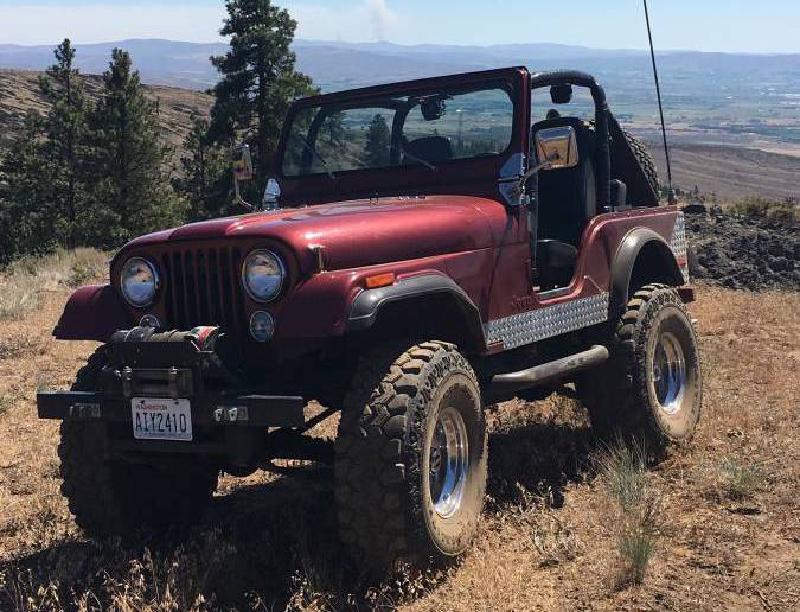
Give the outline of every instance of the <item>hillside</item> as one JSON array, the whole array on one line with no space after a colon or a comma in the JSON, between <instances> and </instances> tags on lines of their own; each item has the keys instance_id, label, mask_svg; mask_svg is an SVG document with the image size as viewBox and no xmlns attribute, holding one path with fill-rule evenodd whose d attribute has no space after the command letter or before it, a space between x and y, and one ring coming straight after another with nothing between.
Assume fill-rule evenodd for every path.
<instances>
[{"instance_id":1,"label":"hillside","mask_svg":"<svg viewBox=\"0 0 800 612\"><path fill-rule=\"evenodd\" d=\"M0 149L7 145L23 125L25 115L31 111L45 112L47 103L38 95L38 78L41 73L30 71L0 70ZM164 139L171 146L180 149L190 128L190 117L193 112L207 113L212 102L212 98L204 93L197 91L157 85L146 85L146 90L151 99L159 100L160 122ZM101 86L100 78L96 76L87 76L87 93L91 96L96 96Z\"/></svg>"},{"instance_id":2,"label":"hillside","mask_svg":"<svg viewBox=\"0 0 800 612\"><path fill-rule=\"evenodd\" d=\"M56 452L58 425L36 419L34 396L37 385L67 386L95 345L54 341L49 334L68 293L56 287L41 296L43 306L20 321L0 321L0 608L4 610L100 609L148 610L318 609L483 610L639 609L792 610L800 605L800 516L796 499L800 484L800 419L796 407L800 374L800 296L796 293L743 293L703 286L692 311L698 322L705 379L705 408L698 435L689 448L646 475L659 500L655 559L643 587L616 587L618 563L609 495L591 469L591 458L598 450L583 411L566 390L538 403L508 402L491 412L489 504L476 542L462 564L445 573L403 575L397 582L375 585L359 583L341 571L341 553L335 542L330 476L323 472L287 478L260 473L241 482L225 476L209 520L180 542L143 540L141 547L87 542L75 525L60 494ZM330 436L331 426L316 435Z\"/></svg>"}]
</instances>

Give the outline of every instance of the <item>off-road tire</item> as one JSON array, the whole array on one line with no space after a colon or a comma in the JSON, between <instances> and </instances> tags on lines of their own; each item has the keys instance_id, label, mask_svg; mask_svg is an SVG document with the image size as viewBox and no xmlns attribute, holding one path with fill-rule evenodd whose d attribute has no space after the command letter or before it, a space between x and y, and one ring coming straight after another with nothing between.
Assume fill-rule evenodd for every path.
<instances>
[{"instance_id":1,"label":"off-road tire","mask_svg":"<svg viewBox=\"0 0 800 612\"><path fill-rule=\"evenodd\" d=\"M610 126L612 138L612 176L623 181L627 186L627 204L641 206L655 206L659 203L660 193L660 185L655 161L644 143L632 135L614 119Z\"/></svg>"},{"instance_id":2,"label":"off-road tire","mask_svg":"<svg viewBox=\"0 0 800 612\"><path fill-rule=\"evenodd\" d=\"M335 491L340 537L355 563L365 574L378 575L391 570L397 561L444 563L464 552L472 540L483 507L487 473L487 449L486 426L478 383L470 364L454 345L438 341L388 345L364 356L345 401L336 442ZM442 410L452 410L454 406L462 417L466 428L468 468L463 485L460 508L454 516L444 519L435 510L428 471L431 467L430 447L438 416Z\"/></svg>"},{"instance_id":3,"label":"off-road tire","mask_svg":"<svg viewBox=\"0 0 800 612\"><path fill-rule=\"evenodd\" d=\"M689 316L675 289L659 284L650 284L637 291L627 305L626 310L616 325L609 362L605 366L583 375L578 385L579 394L589 413L592 426L600 436L611 442L621 439L641 443L651 459L661 459L671 447L683 445L691 441L700 417L702 404L702 384L697 337ZM659 338L668 333L676 340L681 349L685 367L685 383L673 414L661 407L656 391L655 357Z\"/></svg>"},{"instance_id":4,"label":"off-road tire","mask_svg":"<svg viewBox=\"0 0 800 612\"><path fill-rule=\"evenodd\" d=\"M61 490L78 525L90 536L97 537L132 534L141 528L165 529L173 526L188 527L198 519L210 502L217 483L218 471L207 466L130 464L108 461L108 438L106 424L101 421L81 420L64 420L61 425L58 451L62 481ZM105 362L103 349L99 349L78 373L73 390L88 391L97 389L98 375Z\"/></svg>"}]
</instances>

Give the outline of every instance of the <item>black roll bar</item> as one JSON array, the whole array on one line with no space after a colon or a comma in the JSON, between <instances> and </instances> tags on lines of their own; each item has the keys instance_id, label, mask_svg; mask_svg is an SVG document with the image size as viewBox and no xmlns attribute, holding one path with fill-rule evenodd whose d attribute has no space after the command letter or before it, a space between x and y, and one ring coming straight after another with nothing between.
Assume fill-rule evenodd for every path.
<instances>
[{"instance_id":1,"label":"black roll bar","mask_svg":"<svg viewBox=\"0 0 800 612\"><path fill-rule=\"evenodd\" d=\"M589 89L595 103L595 127L597 134L596 157L596 175L598 199L598 211L607 210L611 203L611 173L609 123L609 109L605 91L592 75L579 71L562 70L549 72L536 73L531 76L531 89L539 89L556 85L575 85Z\"/></svg>"}]
</instances>

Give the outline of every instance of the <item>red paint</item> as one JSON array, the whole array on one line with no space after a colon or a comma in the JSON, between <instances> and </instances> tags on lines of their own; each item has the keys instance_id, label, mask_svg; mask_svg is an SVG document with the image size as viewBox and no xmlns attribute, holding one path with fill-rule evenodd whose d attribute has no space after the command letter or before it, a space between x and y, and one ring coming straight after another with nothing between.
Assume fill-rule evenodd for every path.
<instances>
[{"instance_id":1,"label":"red paint","mask_svg":"<svg viewBox=\"0 0 800 612\"><path fill-rule=\"evenodd\" d=\"M498 78L506 80L517 96L512 144L505 155L443 163L437 171L416 167L347 173L333 181L326 176L283 180L284 202L297 207L197 223L137 238L120 251L112 264L112 283L117 283L121 264L134 255L146 257L161 267L165 257L236 248L242 260L252 248L271 248L285 260L289 277L283 294L271 304L254 303L240 288L240 268L229 269L225 301L236 314L235 324L250 353L283 360L316 347L327 338L344 335L350 305L371 277L401 278L422 273L444 274L457 282L479 308L483 322L609 290L610 270L617 249L626 234L636 227L650 227L669 243L678 211L674 206L597 215L585 229L572 285L556 297L542 297L531 283L531 258L526 209L507 205L500 196L498 181L501 167L516 154L527 151L530 119L529 74L523 69L516 68L434 80L441 83ZM105 340L114 330L134 325L148 311L167 322L167 291L162 287L152 308L141 310L124 306L112 287L90 287L79 290L69 302L56 331L57 337ZM249 342L246 329L250 315L257 309L269 310L277 320L275 340L264 346ZM410 88L404 84L330 95L326 100L349 99ZM220 320L196 320L191 325L220 325ZM320 271L316 249L322 247L324 271ZM320 102L315 98L299 102L295 109ZM416 82L420 88L430 87L431 79ZM355 195L369 196L381 192L380 197L348 199ZM199 305L207 296L193 295Z\"/></svg>"},{"instance_id":2,"label":"red paint","mask_svg":"<svg viewBox=\"0 0 800 612\"><path fill-rule=\"evenodd\" d=\"M119 298L116 290L109 285L95 285L82 287L75 291L69 299L53 333L56 338L67 340L93 340L101 342L106 342L115 331L132 327L133 321L131 314Z\"/></svg>"}]
</instances>

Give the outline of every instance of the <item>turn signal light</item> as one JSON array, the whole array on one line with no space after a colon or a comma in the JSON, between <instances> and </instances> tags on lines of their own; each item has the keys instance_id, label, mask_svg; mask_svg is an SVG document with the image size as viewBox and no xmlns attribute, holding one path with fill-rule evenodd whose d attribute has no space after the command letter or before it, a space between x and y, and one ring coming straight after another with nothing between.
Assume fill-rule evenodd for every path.
<instances>
[{"instance_id":1,"label":"turn signal light","mask_svg":"<svg viewBox=\"0 0 800 612\"><path fill-rule=\"evenodd\" d=\"M372 289L389 286L395 283L396 277L395 273L385 273L365 278L365 285L367 289Z\"/></svg>"}]
</instances>

